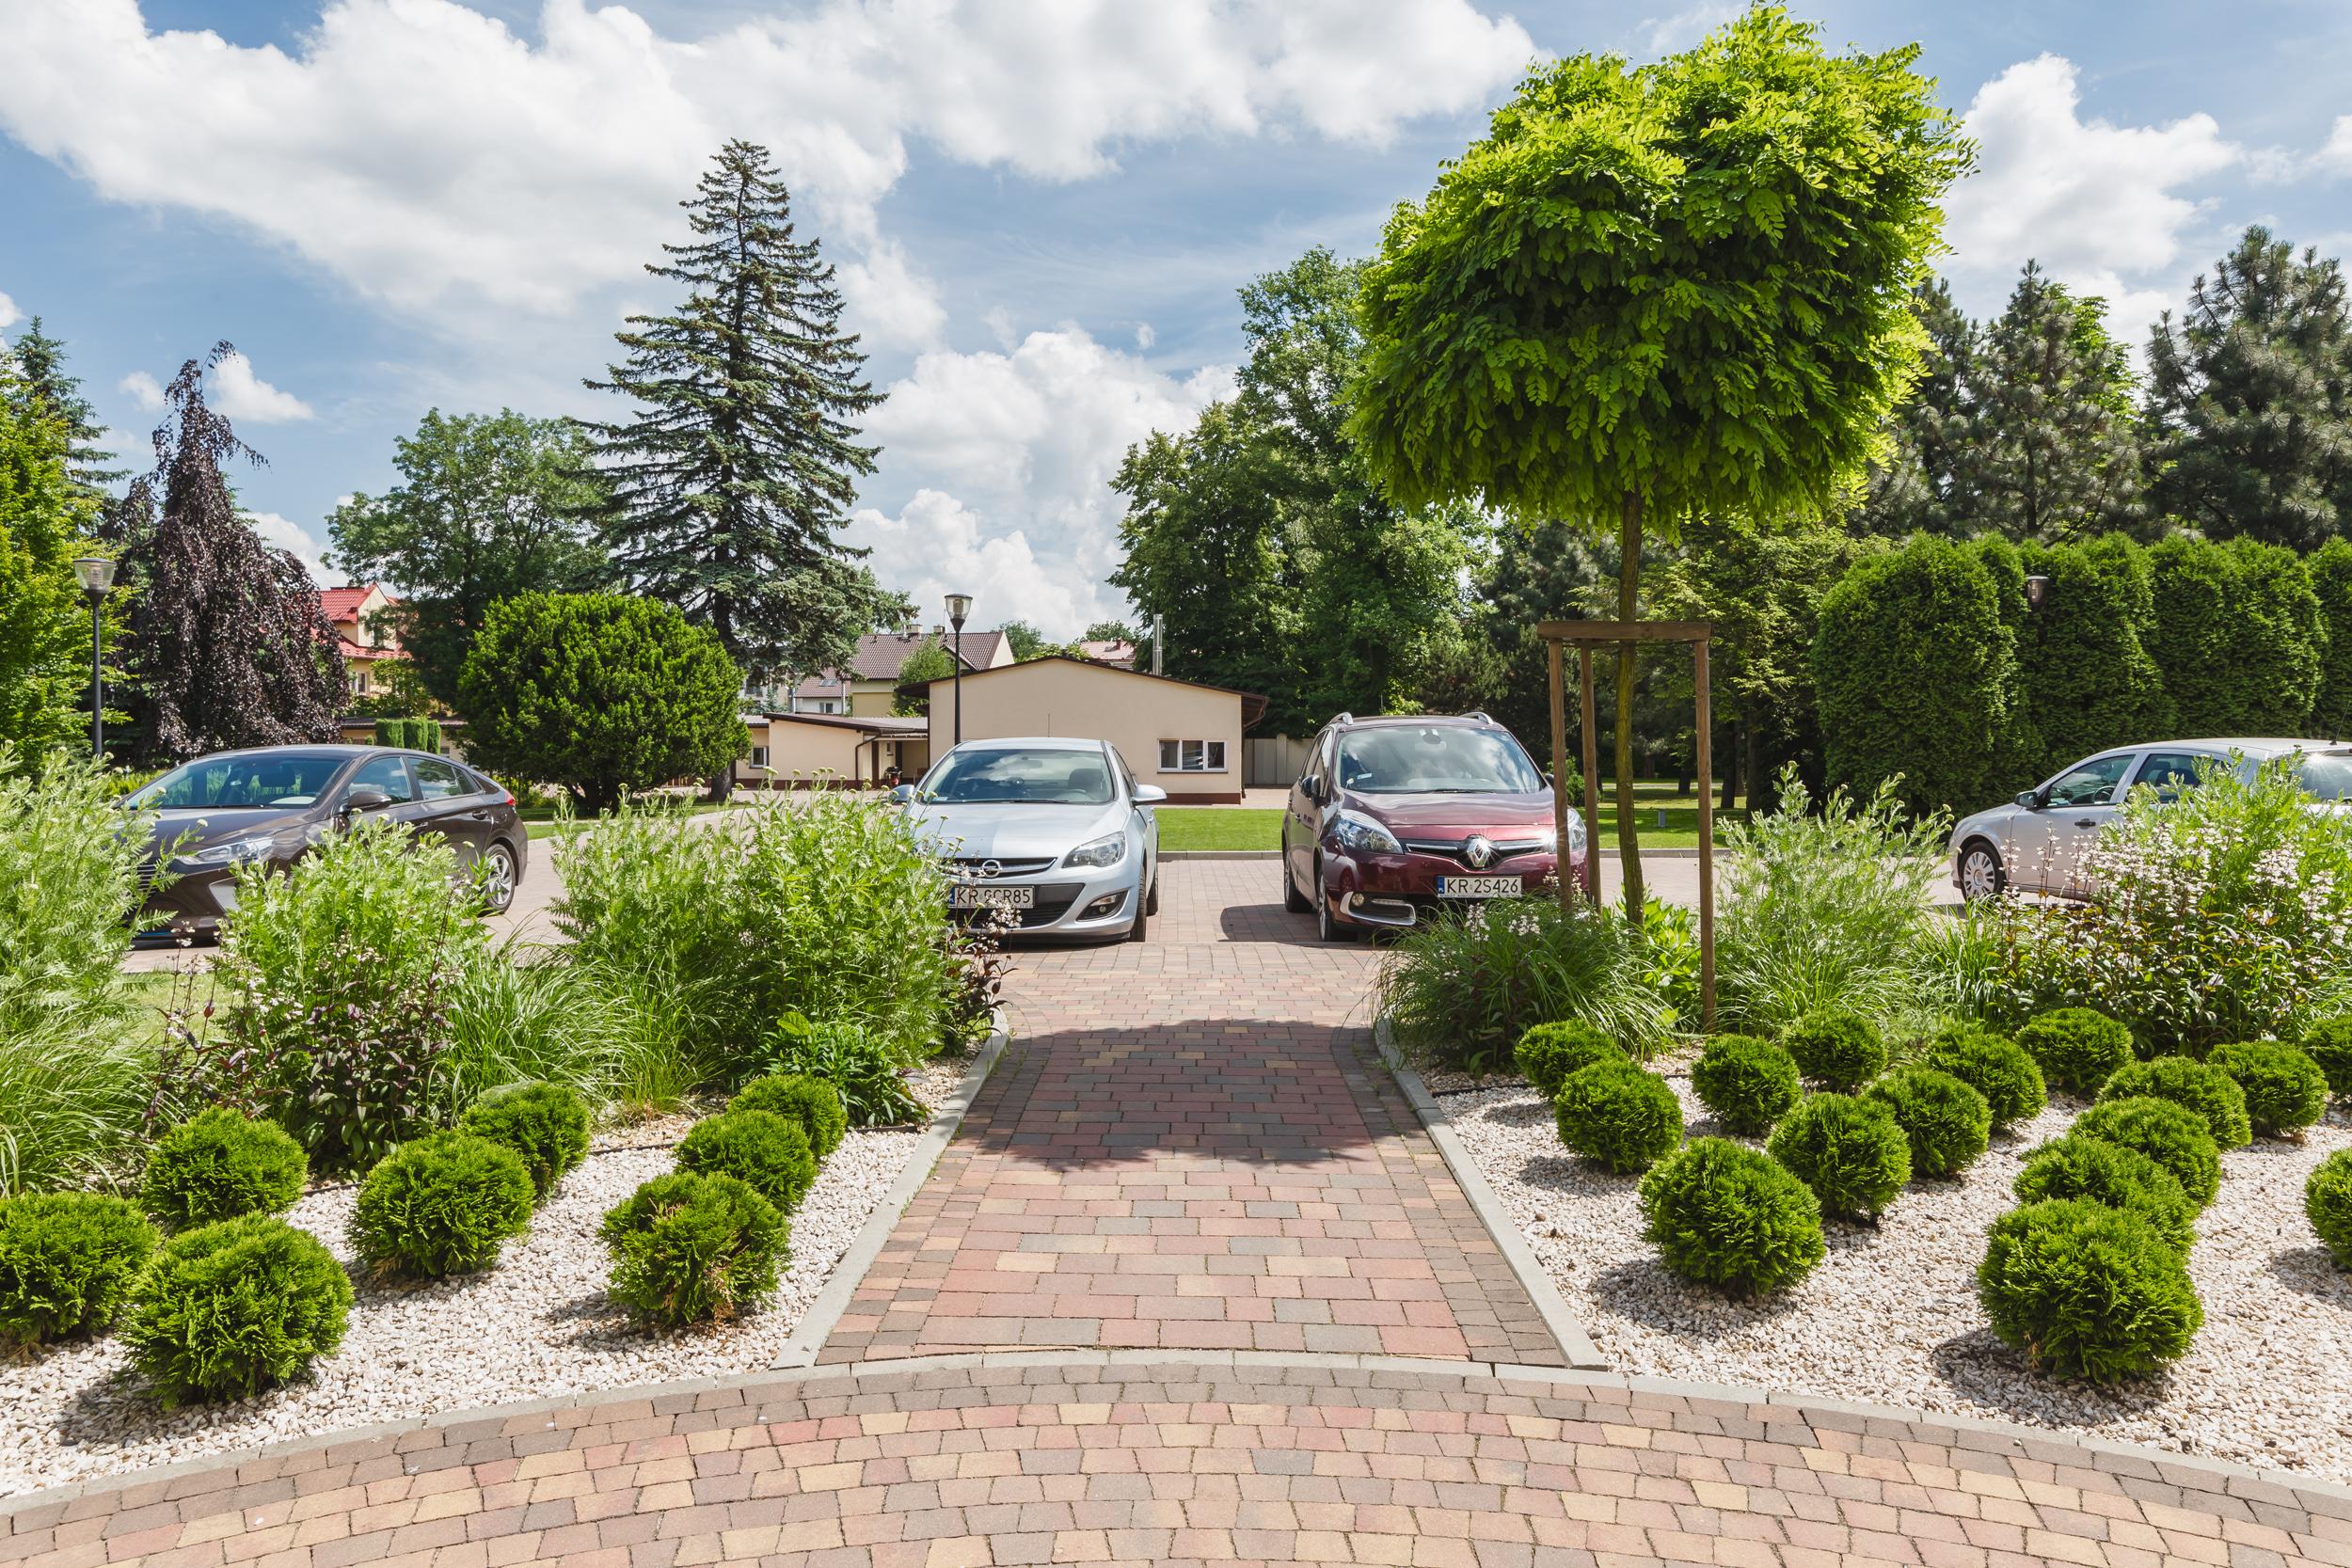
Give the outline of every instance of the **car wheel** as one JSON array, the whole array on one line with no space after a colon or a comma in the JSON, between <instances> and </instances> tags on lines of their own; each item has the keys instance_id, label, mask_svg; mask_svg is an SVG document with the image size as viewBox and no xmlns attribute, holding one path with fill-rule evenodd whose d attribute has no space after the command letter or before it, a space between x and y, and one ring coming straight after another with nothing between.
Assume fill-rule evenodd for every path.
<instances>
[{"instance_id":1,"label":"car wheel","mask_svg":"<svg viewBox=\"0 0 2352 1568\"><path fill-rule=\"evenodd\" d=\"M1992 845L1982 840L1972 840L1962 849L1958 870L1958 880L1964 902L1977 903L1997 897L2006 888L2006 873L1998 854Z\"/></svg>"},{"instance_id":2,"label":"car wheel","mask_svg":"<svg viewBox=\"0 0 2352 1568\"><path fill-rule=\"evenodd\" d=\"M1320 941L1329 942L1344 941L1350 934L1349 929L1341 923L1331 909L1329 895L1318 863L1313 898L1313 905L1317 919L1317 934Z\"/></svg>"},{"instance_id":3,"label":"car wheel","mask_svg":"<svg viewBox=\"0 0 2352 1568\"><path fill-rule=\"evenodd\" d=\"M1137 905L1136 912L1125 940L1131 942L1140 943L1147 941L1149 917L1152 911L1152 904L1148 898Z\"/></svg>"},{"instance_id":4,"label":"car wheel","mask_svg":"<svg viewBox=\"0 0 2352 1568\"><path fill-rule=\"evenodd\" d=\"M511 906L516 892L518 877L514 851L506 844L494 842L482 855L482 871L483 913L489 915L502 914Z\"/></svg>"},{"instance_id":5,"label":"car wheel","mask_svg":"<svg viewBox=\"0 0 2352 1568\"><path fill-rule=\"evenodd\" d=\"M1281 873L1283 883L1283 904L1286 911L1295 913L1309 912L1313 907L1309 898L1299 891L1285 852Z\"/></svg>"},{"instance_id":6,"label":"car wheel","mask_svg":"<svg viewBox=\"0 0 2352 1568\"><path fill-rule=\"evenodd\" d=\"M1150 886L1144 906L1144 912L1148 915L1156 916L1159 912L1160 903L1158 882L1155 868Z\"/></svg>"}]
</instances>

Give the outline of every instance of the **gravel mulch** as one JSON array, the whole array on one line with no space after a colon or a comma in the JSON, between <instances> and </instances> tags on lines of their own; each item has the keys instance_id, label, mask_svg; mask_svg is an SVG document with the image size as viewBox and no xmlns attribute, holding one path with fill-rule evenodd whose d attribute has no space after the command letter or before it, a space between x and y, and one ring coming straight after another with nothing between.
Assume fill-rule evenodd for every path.
<instances>
[{"instance_id":1,"label":"gravel mulch","mask_svg":"<svg viewBox=\"0 0 2352 1568\"><path fill-rule=\"evenodd\" d=\"M1441 1103L1482 1170L1599 1349L1617 1370L1978 1416L2349 1482L2352 1472L2352 1276L2336 1272L2303 1217L2303 1181L2325 1155L2352 1145L2352 1129L2338 1112L2299 1144L2266 1142L2224 1154L2221 1192L2201 1218L2188 1265L2207 1315L2190 1352L2163 1376L2103 1391L2038 1375L1992 1334L1973 1290L1987 1226L2015 1204L2011 1185L2027 1151L2066 1131L2083 1103L2060 1102L1994 1145L1961 1180L1914 1182L1874 1228L1830 1222L1828 1257L1800 1286L1770 1303L1740 1305L1667 1275L1641 1234L1636 1182L1579 1163L1560 1146L1549 1107L1524 1083L1445 1097ZM1667 1068L1692 1136L1716 1132L1680 1069Z\"/></svg>"}]
</instances>

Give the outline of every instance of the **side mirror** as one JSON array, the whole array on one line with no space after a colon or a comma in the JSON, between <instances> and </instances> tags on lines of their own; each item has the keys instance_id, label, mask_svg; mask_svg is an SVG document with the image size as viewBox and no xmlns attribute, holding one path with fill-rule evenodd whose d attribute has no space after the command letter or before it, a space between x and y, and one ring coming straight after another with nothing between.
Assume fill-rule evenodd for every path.
<instances>
[{"instance_id":1,"label":"side mirror","mask_svg":"<svg viewBox=\"0 0 2352 1568\"><path fill-rule=\"evenodd\" d=\"M346 815L381 809L393 803L391 797L378 789L363 787L349 790L343 800L342 810Z\"/></svg>"},{"instance_id":2,"label":"side mirror","mask_svg":"<svg viewBox=\"0 0 2352 1568\"><path fill-rule=\"evenodd\" d=\"M1147 784L1136 784L1134 793L1134 802L1138 805L1155 805L1167 801L1168 798L1168 791L1157 786Z\"/></svg>"},{"instance_id":3,"label":"side mirror","mask_svg":"<svg viewBox=\"0 0 2352 1568\"><path fill-rule=\"evenodd\" d=\"M2015 805L2029 810L2040 810L2044 805L2040 790L2028 790L2019 794L2015 799Z\"/></svg>"},{"instance_id":4,"label":"side mirror","mask_svg":"<svg viewBox=\"0 0 2352 1568\"><path fill-rule=\"evenodd\" d=\"M894 804L904 805L912 803L915 798L915 786L910 784L901 784L889 790L887 799Z\"/></svg>"},{"instance_id":5,"label":"side mirror","mask_svg":"<svg viewBox=\"0 0 2352 1568\"><path fill-rule=\"evenodd\" d=\"M1301 780L1300 786L1302 794L1309 800L1319 804L1324 800L1325 797L1322 782L1317 778L1311 776Z\"/></svg>"}]
</instances>

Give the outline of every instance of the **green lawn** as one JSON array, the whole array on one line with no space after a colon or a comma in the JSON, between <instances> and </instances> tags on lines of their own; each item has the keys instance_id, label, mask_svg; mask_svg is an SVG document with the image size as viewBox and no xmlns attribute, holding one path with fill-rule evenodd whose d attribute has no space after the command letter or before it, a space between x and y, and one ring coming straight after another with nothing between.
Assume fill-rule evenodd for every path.
<instances>
[{"instance_id":1,"label":"green lawn","mask_svg":"<svg viewBox=\"0 0 2352 1568\"><path fill-rule=\"evenodd\" d=\"M1280 847L1281 810L1163 806L1158 811L1163 850L1272 850ZM1649 848L1696 848L1698 813L1695 796L1677 793L1672 782L1637 783L1635 797L1642 845ZM1603 788L1598 810L1600 848L1615 848L1616 811L1609 791ZM1728 814L1718 811L1716 824L1718 843ZM1664 827L1659 825L1659 812L1664 812Z\"/></svg>"}]
</instances>

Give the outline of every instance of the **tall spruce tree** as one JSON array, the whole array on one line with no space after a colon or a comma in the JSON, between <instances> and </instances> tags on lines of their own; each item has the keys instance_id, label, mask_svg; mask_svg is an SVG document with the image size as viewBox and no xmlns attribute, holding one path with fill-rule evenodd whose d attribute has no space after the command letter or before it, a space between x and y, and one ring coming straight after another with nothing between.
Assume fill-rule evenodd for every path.
<instances>
[{"instance_id":1,"label":"tall spruce tree","mask_svg":"<svg viewBox=\"0 0 2352 1568\"><path fill-rule=\"evenodd\" d=\"M9 349L31 399L64 427L68 447L66 476L87 495L100 495L116 483L129 477L129 470L112 467L116 454L98 446L103 435L92 406L82 394L80 379L64 372L64 344L45 333L40 316L32 316Z\"/></svg>"},{"instance_id":2,"label":"tall spruce tree","mask_svg":"<svg viewBox=\"0 0 2352 1568\"><path fill-rule=\"evenodd\" d=\"M1978 351L1978 328L1954 304L1947 284L1939 277L1917 284L1912 294L1913 312L1926 334L1918 382L1886 421L1890 449L1885 458L1872 468L1861 508L1861 524L1867 531L1900 537L1920 531L1949 533L1963 531L1955 516L1959 451L1966 437L1966 391L1973 380Z\"/></svg>"}]
</instances>

